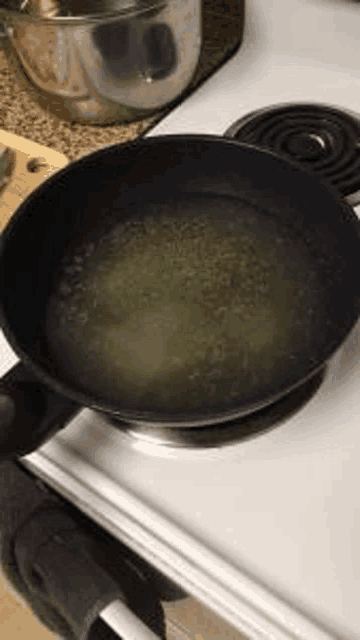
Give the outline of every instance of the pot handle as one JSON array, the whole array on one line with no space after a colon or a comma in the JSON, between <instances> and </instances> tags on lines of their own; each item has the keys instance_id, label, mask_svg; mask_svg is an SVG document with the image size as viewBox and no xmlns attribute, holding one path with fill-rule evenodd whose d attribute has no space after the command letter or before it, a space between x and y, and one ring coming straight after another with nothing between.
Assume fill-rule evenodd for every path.
<instances>
[{"instance_id":1,"label":"pot handle","mask_svg":"<svg viewBox=\"0 0 360 640\"><path fill-rule=\"evenodd\" d=\"M66 424L68 420L81 409L80 405L53 391L37 378L20 362L9 371L5 375L0 381L0 461L19 457L30 453L51 437Z\"/></svg>"}]
</instances>

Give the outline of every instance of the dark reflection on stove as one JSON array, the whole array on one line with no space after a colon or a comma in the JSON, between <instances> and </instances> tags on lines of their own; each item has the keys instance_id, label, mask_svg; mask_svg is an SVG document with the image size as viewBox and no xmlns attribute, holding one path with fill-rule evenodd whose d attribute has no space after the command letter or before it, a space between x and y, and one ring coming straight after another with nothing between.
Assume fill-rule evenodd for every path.
<instances>
[{"instance_id":1,"label":"dark reflection on stove","mask_svg":"<svg viewBox=\"0 0 360 640\"><path fill-rule=\"evenodd\" d=\"M248 439L278 426L297 412L315 395L323 381L328 367L324 366L321 370L292 392L277 402L259 411L253 413L248 416L212 426L184 428L169 428L164 427L158 428L134 425L113 418L109 419L115 427L132 435L138 439L165 446L195 448L203 448L218 447Z\"/></svg>"}]
</instances>

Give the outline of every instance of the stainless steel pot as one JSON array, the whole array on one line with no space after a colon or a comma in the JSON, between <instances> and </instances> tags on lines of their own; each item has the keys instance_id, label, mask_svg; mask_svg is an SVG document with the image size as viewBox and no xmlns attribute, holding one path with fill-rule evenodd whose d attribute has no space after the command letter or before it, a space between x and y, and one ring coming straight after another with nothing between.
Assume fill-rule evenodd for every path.
<instances>
[{"instance_id":1,"label":"stainless steel pot","mask_svg":"<svg viewBox=\"0 0 360 640\"><path fill-rule=\"evenodd\" d=\"M0 4L0 20L10 41L5 49L8 60L32 95L45 110L52 112L62 119L90 124L107 124L130 120L152 113L170 103L184 91L192 79L199 59L201 44L201 0L73 0L3 0Z\"/></svg>"}]
</instances>

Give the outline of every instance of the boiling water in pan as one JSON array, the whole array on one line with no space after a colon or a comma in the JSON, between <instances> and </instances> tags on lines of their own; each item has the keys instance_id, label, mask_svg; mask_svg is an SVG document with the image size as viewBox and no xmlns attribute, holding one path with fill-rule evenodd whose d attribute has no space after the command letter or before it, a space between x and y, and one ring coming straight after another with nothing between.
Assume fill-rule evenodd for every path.
<instances>
[{"instance_id":1,"label":"boiling water in pan","mask_svg":"<svg viewBox=\"0 0 360 640\"><path fill-rule=\"evenodd\" d=\"M234 223L211 215L173 217L159 211L157 216L121 222L96 243L85 243L65 259L48 308L47 333L57 374L61 373L74 384L114 404L132 406L173 408L202 407L233 399L243 390L248 390L272 370L276 361L289 358L289 330L293 335L290 355L309 338L311 312L316 299L316 282L311 283L312 273L303 259L301 246L296 253L292 240L290 256L285 239L276 235L270 219L259 229L251 207L244 204L242 219Z\"/></svg>"}]
</instances>

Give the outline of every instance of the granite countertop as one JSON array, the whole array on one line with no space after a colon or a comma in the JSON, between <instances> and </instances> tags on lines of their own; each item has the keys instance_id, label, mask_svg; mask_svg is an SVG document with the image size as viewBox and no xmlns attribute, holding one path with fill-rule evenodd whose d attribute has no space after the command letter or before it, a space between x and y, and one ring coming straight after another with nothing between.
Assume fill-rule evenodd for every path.
<instances>
[{"instance_id":1,"label":"granite countertop","mask_svg":"<svg viewBox=\"0 0 360 640\"><path fill-rule=\"evenodd\" d=\"M13 72L9 66L4 53L0 48L0 128L51 148L64 154L70 160L74 160L92 151L104 146L129 141L141 135L164 116L169 110L164 110L150 117L130 123L107 126L86 125L62 121L42 110L27 92L21 89L17 83ZM208 76L234 53L241 41L243 18L243 0L204 0L203 23L203 46L197 71L189 88L188 93L201 84Z\"/></svg>"}]
</instances>

